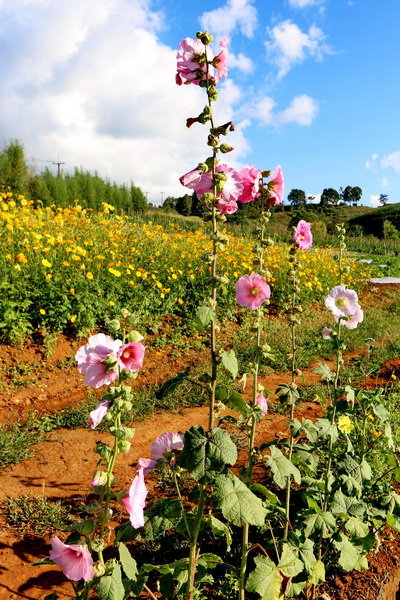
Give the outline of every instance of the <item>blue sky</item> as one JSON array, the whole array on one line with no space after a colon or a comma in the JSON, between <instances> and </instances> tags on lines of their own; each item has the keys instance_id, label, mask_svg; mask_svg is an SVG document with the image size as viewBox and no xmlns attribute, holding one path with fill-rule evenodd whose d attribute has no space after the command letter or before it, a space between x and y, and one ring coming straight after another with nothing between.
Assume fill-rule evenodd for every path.
<instances>
[{"instance_id":1,"label":"blue sky","mask_svg":"<svg viewBox=\"0 0 400 600\"><path fill-rule=\"evenodd\" d=\"M49 161L62 160L64 172L79 166L121 183L133 181L144 189L150 201L158 205L165 196L185 193L177 179L209 154L205 145L206 127L195 124L189 131L185 126L186 118L200 113L206 98L197 86L175 86L176 50L183 37L195 37L196 31L207 28L217 41L224 35L229 36L229 77L220 82L220 98L216 105L217 121L234 120L237 130L227 139L236 149L227 157L234 168L251 162L261 169L272 169L279 163L284 170L286 193L295 187L317 197L325 187L356 186L363 188L362 204L375 206L380 193L388 194L389 202L400 202L400 145L399 108L400 0L277 0L206 0L198 3L179 0L72 0L62 3L50 0L0 0L0 63L3 87L0 102L0 140L20 139L34 169L55 168Z\"/></svg>"}]
</instances>

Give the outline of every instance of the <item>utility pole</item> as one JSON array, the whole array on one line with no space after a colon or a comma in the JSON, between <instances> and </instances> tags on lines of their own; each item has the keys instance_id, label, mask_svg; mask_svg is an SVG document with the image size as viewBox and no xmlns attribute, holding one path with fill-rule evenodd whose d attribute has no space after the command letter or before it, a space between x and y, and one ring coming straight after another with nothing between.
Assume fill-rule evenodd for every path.
<instances>
[{"instance_id":1,"label":"utility pole","mask_svg":"<svg viewBox=\"0 0 400 600\"><path fill-rule=\"evenodd\" d=\"M52 160L53 164L57 165L57 176L59 177L61 173L60 168L60 166L65 164L65 162L62 162L58 160L59 161L53 161Z\"/></svg>"},{"instance_id":2,"label":"utility pole","mask_svg":"<svg viewBox=\"0 0 400 600\"><path fill-rule=\"evenodd\" d=\"M163 196L164 192L160 192L161 196L161 206L163 203Z\"/></svg>"}]
</instances>

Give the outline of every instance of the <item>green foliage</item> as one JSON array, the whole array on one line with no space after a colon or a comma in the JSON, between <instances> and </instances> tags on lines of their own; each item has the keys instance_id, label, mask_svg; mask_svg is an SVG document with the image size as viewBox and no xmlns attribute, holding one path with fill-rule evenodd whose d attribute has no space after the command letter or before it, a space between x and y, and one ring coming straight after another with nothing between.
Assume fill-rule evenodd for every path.
<instances>
[{"instance_id":1,"label":"green foliage","mask_svg":"<svg viewBox=\"0 0 400 600\"><path fill-rule=\"evenodd\" d=\"M42 432L37 421L33 420L29 420L25 423L18 422L11 422L0 428L0 468L12 463L20 463L32 457L34 453L32 446L42 440Z\"/></svg>"},{"instance_id":2,"label":"green foliage","mask_svg":"<svg viewBox=\"0 0 400 600\"><path fill-rule=\"evenodd\" d=\"M384 228L384 222L389 221L398 231L400 228L400 203L392 204L375 209L363 215L352 218L349 222L349 226L352 227L359 224L363 229L365 235L373 235L379 238L383 238Z\"/></svg>"},{"instance_id":3,"label":"green foliage","mask_svg":"<svg viewBox=\"0 0 400 600\"><path fill-rule=\"evenodd\" d=\"M74 522L74 517L71 513L71 507L63 505L60 500L54 501L47 498L43 495L35 496L29 495L25 495L14 498L4 498L2 510L8 524L13 527L20 537L31 536L43 536L47 537L57 532L67 530L70 525Z\"/></svg>"}]
</instances>

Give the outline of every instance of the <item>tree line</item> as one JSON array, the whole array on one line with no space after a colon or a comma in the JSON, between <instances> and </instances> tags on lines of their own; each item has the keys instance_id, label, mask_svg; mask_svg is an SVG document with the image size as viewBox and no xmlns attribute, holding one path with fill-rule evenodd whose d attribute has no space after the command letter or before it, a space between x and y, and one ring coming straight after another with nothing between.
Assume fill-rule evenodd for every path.
<instances>
[{"instance_id":1,"label":"tree line","mask_svg":"<svg viewBox=\"0 0 400 600\"><path fill-rule=\"evenodd\" d=\"M47 206L54 204L62 206L73 206L75 200L79 200L79 204L85 208L90 208L97 211L102 209L104 202L113 206L118 212L127 214L144 211L147 207L146 197L140 188L131 183L119 185L106 179L102 179L96 172L93 174L81 168L75 168L73 174L53 174L49 168L38 174L28 165L25 155L23 146L17 139L6 143L0 153L0 191L11 191L15 196L22 195L28 199L33 201L35 205L41 204Z\"/></svg>"}]
</instances>

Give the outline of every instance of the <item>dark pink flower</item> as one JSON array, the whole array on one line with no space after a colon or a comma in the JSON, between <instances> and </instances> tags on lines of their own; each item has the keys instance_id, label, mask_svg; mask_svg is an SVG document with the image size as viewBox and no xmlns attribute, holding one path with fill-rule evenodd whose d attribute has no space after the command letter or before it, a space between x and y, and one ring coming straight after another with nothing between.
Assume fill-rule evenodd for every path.
<instances>
[{"instance_id":1,"label":"dark pink flower","mask_svg":"<svg viewBox=\"0 0 400 600\"><path fill-rule=\"evenodd\" d=\"M153 469L157 466L157 461L155 460L144 458L139 458L138 463L137 461L136 469L138 472L142 470L145 476Z\"/></svg>"},{"instance_id":2,"label":"dark pink flower","mask_svg":"<svg viewBox=\"0 0 400 600\"><path fill-rule=\"evenodd\" d=\"M131 342L122 346L121 346L117 353L117 363L119 367L125 370L132 372L136 372L142 367L145 351L145 346L139 342Z\"/></svg>"},{"instance_id":3,"label":"dark pink flower","mask_svg":"<svg viewBox=\"0 0 400 600\"><path fill-rule=\"evenodd\" d=\"M224 36L219 43L221 49L220 53L216 56L214 60L214 64L216 67L215 80L217 84L222 77L227 77L228 73L228 65L227 61L228 47L228 37Z\"/></svg>"},{"instance_id":4,"label":"dark pink flower","mask_svg":"<svg viewBox=\"0 0 400 600\"><path fill-rule=\"evenodd\" d=\"M250 276L244 275L235 283L236 295L236 300L241 306L245 306L250 309L253 310L257 309L264 301L270 298L270 288L263 277L258 274L252 273Z\"/></svg>"},{"instance_id":5,"label":"dark pink flower","mask_svg":"<svg viewBox=\"0 0 400 600\"><path fill-rule=\"evenodd\" d=\"M262 180L262 172L253 165L251 164L247 164L238 172L241 177L243 186L243 190L241 195L237 200L243 203L247 203L252 201L260 196L260 184Z\"/></svg>"},{"instance_id":6,"label":"dark pink flower","mask_svg":"<svg viewBox=\"0 0 400 600\"><path fill-rule=\"evenodd\" d=\"M157 460L161 459L165 460L165 453L170 450L182 450L183 446L183 439L179 434L171 432L167 432L162 434L152 443L150 447L152 458L157 461Z\"/></svg>"},{"instance_id":7,"label":"dark pink flower","mask_svg":"<svg viewBox=\"0 0 400 600\"><path fill-rule=\"evenodd\" d=\"M237 171L225 164L221 164L216 167L215 172L224 174L227 179L219 181L219 189L216 190L216 195L219 200L230 203L234 201L236 202L241 195L243 190L242 178ZM201 199L205 193L213 193L213 177L211 172L202 173L200 169L194 169L180 178L180 182L186 187L195 191L198 198Z\"/></svg>"},{"instance_id":8,"label":"dark pink flower","mask_svg":"<svg viewBox=\"0 0 400 600\"><path fill-rule=\"evenodd\" d=\"M89 423L91 428L94 429L99 425L108 411L110 405L110 401L102 400L97 406L94 410L89 413Z\"/></svg>"},{"instance_id":9,"label":"dark pink flower","mask_svg":"<svg viewBox=\"0 0 400 600\"><path fill-rule=\"evenodd\" d=\"M88 550L82 546L78 545L65 545L58 537L54 537L51 542L50 558L62 569L65 576L72 581L78 581L82 579L87 582L94 578L93 562L92 558Z\"/></svg>"},{"instance_id":10,"label":"dark pink flower","mask_svg":"<svg viewBox=\"0 0 400 600\"><path fill-rule=\"evenodd\" d=\"M79 349L75 355L80 373L84 374L84 382L91 387L98 388L104 385L108 385L118 377L117 356L117 352L122 343L121 340L112 340L112 338L104 334L98 334L90 337L87 344Z\"/></svg>"},{"instance_id":11,"label":"dark pink flower","mask_svg":"<svg viewBox=\"0 0 400 600\"><path fill-rule=\"evenodd\" d=\"M295 230L294 235L294 239L300 250L308 250L312 245L313 240L311 230L311 224L303 220L300 220Z\"/></svg>"},{"instance_id":12,"label":"dark pink flower","mask_svg":"<svg viewBox=\"0 0 400 600\"><path fill-rule=\"evenodd\" d=\"M272 200L272 203L270 199L270 204L275 205L279 205L283 202L284 188L284 181L282 169L280 165L277 165L273 171L270 176L270 180L268 184L268 189Z\"/></svg>"},{"instance_id":13,"label":"dark pink flower","mask_svg":"<svg viewBox=\"0 0 400 600\"><path fill-rule=\"evenodd\" d=\"M257 398L256 400L256 404L260 407L264 415L268 413L268 402L266 398L264 396L262 391Z\"/></svg>"},{"instance_id":14,"label":"dark pink flower","mask_svg":"<svg viewBox=\"0 0 400 600\"><path fill-rule=\"evenodd\" d=\"M131 524L134 528L138 528L144 526L144 514L145 500L148 493L144 481L144 473L142 468L133 481L128 492L128 496L122 500L129 515Z\"/></svg>"},{"instance_id":15,"label":"dark pink flower","mask_svg":"<svg viewBox=\"0 0 400 600\"><path fill-rule=\"evenodd\" d=\"M186 84L192 84L199 85L199 82L206 79L207 67L207 63L204 58L207 52L207 61L211 61L215 58L211 48L208 45L206 52L206 47L199 39L185 38L179 45L179 49L176 56L177 60L177 66L176 83L179 85ZM208 66L210 76L213 76L214 72L213 66Z\"/></svg>"}]
</instances>

